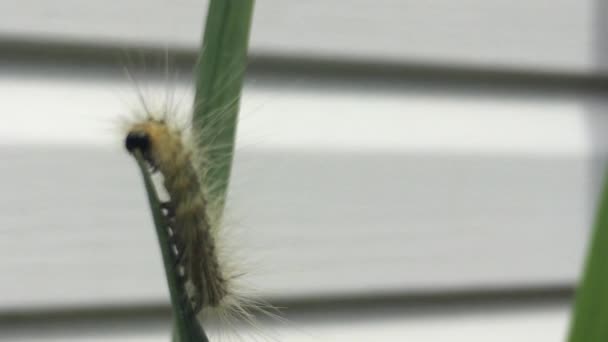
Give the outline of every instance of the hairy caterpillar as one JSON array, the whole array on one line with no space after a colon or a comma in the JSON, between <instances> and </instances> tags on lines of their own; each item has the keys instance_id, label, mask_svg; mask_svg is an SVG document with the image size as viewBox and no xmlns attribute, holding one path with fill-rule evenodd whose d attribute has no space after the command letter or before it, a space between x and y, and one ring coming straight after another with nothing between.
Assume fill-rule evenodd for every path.
<instances>
[{"instance_id":1,"label":"hairy caterpillar","mask_svg":"<svg viewBox=\"0 0 608 342\"><path fill-rule=\"evenodd\" d=\"M182 270L182 275L190 297L193 311L205 318L218 318L219 323L232 326L242 320L256 328L256 313L276 317L276 309L246 292L238 281L241 276L226 258L226 247L222 242L219 216L214 213L214 201L209 198L203 177L206 173L206 167L195 144L192 132L176 123L175 113L161 111L158 115L150 113L146 108L146 114L129 123L126 129L125 147L131 153L139 151L152 170L161 173L163 180L163 185L170 199L164 205L164 213L170 224L173 245L177 252L179 265Z\"/></svg>"},{"instance_id":2,"label":"hairy caterpillar","mask_svg":"<svg viewBox=\"0 0 608 342\"><path fill-rule=\"evenodd\" d=\"M169 194L171 200L165 204L167 216L174 235L174 241L178 251L178 260L185 270L185 275L194 287L194 311L198 313L203 306L217 307L227 294L227 287L226 280L219 266L215 244L215 240L211 232L212 225L208 211L208 202L204 193L198 171L191 152L185 149L179 132L170 128L164 120L149 119L142 122L135 123L130 129L125 141L126 149L132 152L136 149L140 150L144 158L153 169L158 169L163 176L165 188Z\"/></svg>"}]
</instances>

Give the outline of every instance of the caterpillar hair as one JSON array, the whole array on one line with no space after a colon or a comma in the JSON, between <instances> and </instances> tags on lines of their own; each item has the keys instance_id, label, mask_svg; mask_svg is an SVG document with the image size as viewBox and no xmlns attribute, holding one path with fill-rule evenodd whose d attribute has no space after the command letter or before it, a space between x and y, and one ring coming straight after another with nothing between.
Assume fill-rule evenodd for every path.
<instances>
[{"instance_id":1,"label":"caterpillar hair","mask_svg":"<svg viewBox=\"0 0 608 342\"><path fill-rule=\"evenodd\" d=\"M128 123L126 129L125 147L130 153L139 152L153 172L159 172L163 179L162 183L168 195L168 200L163 205L163 212L169 225L172 248L176 251L179 269L194 312L203 320L215 318L222 324L227 324L231 327L242 321L256 327L256 313L276 317L276 309L262 301L257 299L248 292L239 280L242 274L232 264L229 255L228 247L222 237L221 218L215 209L218 199L210 199L204 178L208 168L192 130L177 123L176 115L171 112L162 112L158 115L153 115L146 107L145 114Z\"/></svg>"}]
</instances>

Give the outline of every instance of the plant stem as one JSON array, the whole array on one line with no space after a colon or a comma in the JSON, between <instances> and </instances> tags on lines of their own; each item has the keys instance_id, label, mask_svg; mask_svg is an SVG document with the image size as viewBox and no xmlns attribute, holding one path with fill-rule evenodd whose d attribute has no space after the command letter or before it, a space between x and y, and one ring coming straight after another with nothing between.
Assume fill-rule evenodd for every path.
<instances>
[{"instance_id":1,"label":"plant stem","mask_svg":"<svg viewBox=\"0 0 608 342\"><path fill-rule=\"evenodd\" d=\"M207 342L208 340L201 326L198 322L189 302L183 283L179 278L179 274L176 268L177 263L176 258L170 248L167 223L161 209L160 202L146 165L142 158L140 153L136 151L135 156L143 178L154 223L159 241L164 267L171 299L174 317L173 338L174 342Z\"/></svg>"}]
</instances>

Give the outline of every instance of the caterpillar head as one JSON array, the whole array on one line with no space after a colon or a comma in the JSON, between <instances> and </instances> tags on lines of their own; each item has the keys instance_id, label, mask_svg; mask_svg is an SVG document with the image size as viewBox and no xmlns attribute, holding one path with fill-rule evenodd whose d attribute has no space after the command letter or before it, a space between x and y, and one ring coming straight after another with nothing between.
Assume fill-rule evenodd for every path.
<instances>
[{"instance_id":1,"label":"caterpillar head","mask_svg":"<svg viewBox=\"0 0 608 342\"><path fill-rule=\"evenodd\" d=\"M150 139L147 133L140 131L133 131L129 132L125 140L125 147L130 153L134 153L135 150L139 150L145 155L148 151L150 147Z\"/></svg>"},{"instance_id":2,"label":"caterpillar head","mask_svg":"<svg viewBox=\"0 0 608 342\"><path fill-rule=\"evenodd\" d=\"M126 138L125 139L125 148L132 154L137 151L140 152L144 160L149 164L151 168L155 170L159 163L159 148L162 144L162 142L167 134L168 130L163 121L145 120L145 121L134 124L128 129Z\"/></svg>"}]
</instances>

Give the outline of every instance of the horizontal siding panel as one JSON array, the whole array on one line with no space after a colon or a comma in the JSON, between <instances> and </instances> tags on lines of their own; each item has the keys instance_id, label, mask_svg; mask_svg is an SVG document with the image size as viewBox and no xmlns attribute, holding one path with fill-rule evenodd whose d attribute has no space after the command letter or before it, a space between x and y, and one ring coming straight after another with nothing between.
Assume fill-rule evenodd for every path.
<instances>
[{"instance_id":1,"label":"horizontal siding panel","mask_svg":"<svg viewBox=\"0 0 608 342\"><path fill-rule=\"evenodd\" d=\"M280 299L424 292L573 285L581 259L588 210L584 161L567 159L533 161L525 158L417 157L405 154L362 154L338 155L282 151L253 151L237 160L228 226L238 230L240 254L254 264L249 280L267 296ZM11 280L0 284L2 309L42 306L78 306L86 304L138 304L165 301L166 291L158 251L141 184L133 163L119 152L95 149L41 148L1 148L0 155L7 165L2 189L13 195L2 200L2 232L0 272L11 275Z\"/></svg>"},{"instance_id":2,"label":"horizontal siding panel","mask_svg":"<svg viewBox=\"0 0 608 342\"><path fill-rule=\"evenodd\" d=\"M351 308L347 311L340 308L321 308L317 311L300 313L291 309L288 315L289 323L279 322L263 322L256 332L239 330L243 338L272 338L286 342L306 342L323 341L342 342L378 340L385 341L423 341L427 342L452 341L485 342L489 340L500 342L518 341L522 342L555 341L563 340L566 333L569 307L562 302L555 304L509 308L497 305L473 309L445 306L431 308L415 306L401 307L389 306L361 308ZM170 317L142 314L137 317L97 317L56 320L10 321L5 324L0 323L0 339L8 341L39 342L87 341L96 342L164 342L169 339ZM226 340L231 332L225 333L219 340ZM445 313L457 310L457 315ZM267 336L259 336L260 331Z\"/></svg>"},{"instance_id":3,"label":"horizontal siding panel","mask_svg":"<svg viewBox=\"0 0 608 342\"><path fill-rule=\"evenodd\" d=\"M363 88L341 80L296 82L276 76L247 82L239 131L235 166L229 198L229 225L241 231L242 251L256 265L250 280L265 296L284 299L388 293L426 292L572 285L577 277L595 195L590 175L598 167L593 161L600 149L590 127L606 124L604 98L593 92L549 93L532 89L479 91L474 87L456 92L437 87L418 88L406 81L397 84L377 82ZM130 84L115 74L27 67L31 74L22 74L18 66L6 64L0 80L4 111L11 114L0 128L0 153L4 173L0 186L9 195L1 198L0 224L4 238L0 240L0 272L11 275L11 281L0 282L0 311L21 308L162 302L167 298L158 251L142 187L134 164L122 149L120 135L110 129L116 118L128 108L119 95L131 98ZM185 83L178 83L176 94L186 93L184 104L189 102ZM150 88L162 88L159 79L148 78Z\"/></svg>"},{"instance_id":4,"label":"horizontal siding panel","mask_svg":"<svg viewBox=\"0 0 608 342\"><path fill-rule=\"evenodd\" d=\"M252 54L378 62L435 64L490 69L507 69L592 75L607 72L607 46L600 44L608 25L602 0L534 0L523 2L504 0L421 1L407 0L351 0L346 7L342 1L259 0L256 5L251 45ZM0 35L8 39L75 41L95 45L119 45L158 47L172 46L194 51L199 44L206 3L199 0L139 0L87 1L61 0L52 2L41 0L22 0L17 3L7 2L0 3Z\"/></svg>"}]
</instances>

